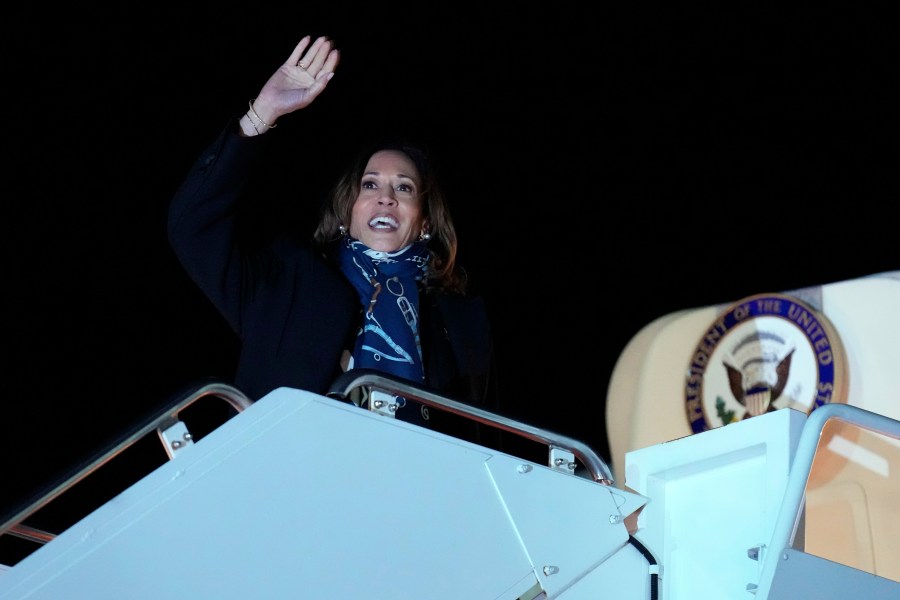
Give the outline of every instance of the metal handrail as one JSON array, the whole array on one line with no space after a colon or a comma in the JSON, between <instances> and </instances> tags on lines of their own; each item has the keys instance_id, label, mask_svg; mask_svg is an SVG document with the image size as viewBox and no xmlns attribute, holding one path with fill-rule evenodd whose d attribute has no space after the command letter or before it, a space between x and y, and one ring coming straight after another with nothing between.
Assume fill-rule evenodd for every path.
<instances>
[{"instance_id":1,"label":"metal handrail","mask_svg":"<svg viewBox=\"0 0 900 600\"><path fill-rule=\"evenodd\" d=\"M577 457L590 472L594 480L605 485L612 485L614 481L610 468L594 450L581 441L509 418L447 397L370 369L351 369L337 378L326 395L333 398L347 401L352 390L361 387L371 387L393 395L399 396L467 418L476 422L519 435L528 439L545 444L549 447L567 450Z\"/></svg>"},{"instance_id":2,"label":"metal handrail","mask_svg":"<svg viewBox=\"0 0 900 600\"><path fill-rule=\"evenodd\" d=\"M840 403L829 403L818 407L811 412L803 428L792 463L783 499L773 530L772 537L764 555L760 573L760 580L757 590L758 597L767 597L784 550L792 547L801 519L808 480L821 436L829 419L838 419L868 430L900 440L900 421L851 405Z\"/></svg>"},{"instance_id":3,"label":"metal handrail","mask_svg":"<svg viewBox=\"0 0 900 600\"><path fill-rule=\"evenodd\" d=\"M151 417L144 425L139 427L92 460L75 473L15 513L0 525L0 536L8 534L41 544L45 544L56 538L55 534L24 525L24 521L103 466L150 433L155 431L160 434L160 440L165 442L160 430L179 421L178 414L193 403L207 396L219 397L229 403L236 411L241 412L253 403L242 391L230 385L212 381L187 392Z\"/></svg>"}]
</instances>

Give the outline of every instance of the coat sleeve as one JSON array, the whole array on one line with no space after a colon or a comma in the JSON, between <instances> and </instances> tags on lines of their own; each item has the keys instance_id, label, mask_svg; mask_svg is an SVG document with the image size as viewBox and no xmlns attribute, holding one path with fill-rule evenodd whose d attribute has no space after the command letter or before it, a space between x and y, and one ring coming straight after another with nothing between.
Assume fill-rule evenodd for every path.
<instances>
[{"instance_id":1,"label":"coat sleeve","mask_svg":"<svg viewBox=\"0 0 900 600\"><path fill-rule=\"evenodd\" d=\"M236 119L232 118L213 143L204 150L196 160L171 201L168 214L168 237L175 254L188 274L240 336L242 327L241 316L242 306L252 285L252 271L236 240L235 215L237 202L266 143L255 137L241 137L237 131Z\"/></svg>"}]
</instances>

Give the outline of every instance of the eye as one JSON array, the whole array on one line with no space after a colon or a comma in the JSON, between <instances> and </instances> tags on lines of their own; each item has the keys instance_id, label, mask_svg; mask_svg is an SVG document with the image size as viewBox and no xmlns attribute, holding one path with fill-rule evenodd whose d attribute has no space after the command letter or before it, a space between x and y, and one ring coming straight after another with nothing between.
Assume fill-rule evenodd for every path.
<instances>
[{"instance_id":1,"label":"eye","mask_svg":"<svg viewBox=\"0 0 900 600\"><path fill-rule=\"evenodd\" d=\"M396 192L401 192L405 194L414 194L414 189L412 185L403 183L396 186Z\"/></svg>"},{"instance_id":2,"label":"eye","mask_svg":"<svg viewBox=\"0 0 900 600\"><path fill-rule=\"evenodd\" d=\"M377 189L378 185L376 181L372 179L363 179L361 183L361 189Z\"/></svg>"}]
</instances>

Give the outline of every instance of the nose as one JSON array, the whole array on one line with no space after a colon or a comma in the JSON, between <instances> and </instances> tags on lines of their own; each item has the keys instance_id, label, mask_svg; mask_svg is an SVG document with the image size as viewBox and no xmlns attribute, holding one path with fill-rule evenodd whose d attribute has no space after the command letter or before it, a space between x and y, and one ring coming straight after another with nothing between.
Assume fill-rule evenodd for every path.
<instances>
[{"instance_id":1,"label":"nose","mask_svg":"<svg viewBox=\"0 0 900 600\"><path fill-rule=\"evenodd\" d=\"M394 205L397 203L394 192L393 188L387 187L380 196L378 202L383 205Z\"/></svg>"}]
</instances>

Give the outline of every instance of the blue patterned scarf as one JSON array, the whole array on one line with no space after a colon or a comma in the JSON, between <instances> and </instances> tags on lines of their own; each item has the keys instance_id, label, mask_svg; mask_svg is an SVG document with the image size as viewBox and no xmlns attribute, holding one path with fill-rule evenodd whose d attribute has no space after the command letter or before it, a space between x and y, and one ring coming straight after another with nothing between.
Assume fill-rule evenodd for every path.
<instances>
[{"instance_id":1,"label":"blue patterned scarf","mask_svg":"<svg viewBox=\"0 0 900 600\"><path fill-rule=\"evenodd\" d=\"M355 343L352 367L357 368L371 368L404 378L414 383L424 383L425 379L419 325L419 297L418 286L425 276L430 256L424 243L415 242L396 252L383 252L370 249L360 241L348 236L341 241L339 252L339 266L354 287L364 308L364 319ZM419 406L416 402L408 404L416 404L416 410L399 410L396 417L420 423Z\"/></svg>"}]
</instances>

